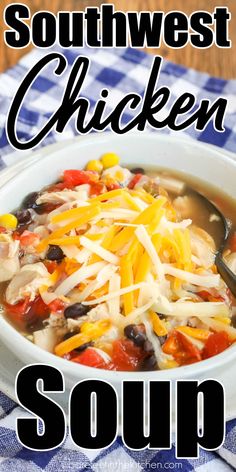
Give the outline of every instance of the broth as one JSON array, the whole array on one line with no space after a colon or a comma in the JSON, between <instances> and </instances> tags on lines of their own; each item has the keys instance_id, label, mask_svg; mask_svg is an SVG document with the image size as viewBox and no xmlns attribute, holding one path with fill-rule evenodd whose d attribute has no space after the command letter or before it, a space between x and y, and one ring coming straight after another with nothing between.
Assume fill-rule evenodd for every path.
<instances>
[{"instance_id":1,"label":"broth","mask_svg":"<svg viewBox=\"0 0 236 472\"><path fill-rule=\"evenodd\" d=\"M148 169L145 170L149 176L159 174L164 176L173 177L187 184L184 194L190 197L193 203L193 205L190 210L188 217L192 219L197 226L201 227L211 234L215 241L217 246L219 245L221 238L221 225L216 221L209 222L209 212L200 197L199 197L191 191L193 190L197 191L213 203L231 223L231 234L236 230L236 200L228 195L220 189L217 188L212 185L179 171L174 171L160 167L150 168L150 165ZM172 193L172 198L177 197Z\"/></svg>"}]
</instances>

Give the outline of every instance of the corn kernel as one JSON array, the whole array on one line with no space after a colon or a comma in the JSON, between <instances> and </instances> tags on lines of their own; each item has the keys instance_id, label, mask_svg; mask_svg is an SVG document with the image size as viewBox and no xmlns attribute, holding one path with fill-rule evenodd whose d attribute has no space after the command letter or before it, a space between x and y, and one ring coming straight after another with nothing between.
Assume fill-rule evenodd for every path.
<instances>
[{"instance_id":1,"label":"corn kernel","mask_svg":"<svg viewBox=\"0 0 236 472\"><path fill-rule=\"evenodd\" d=\"M18 222L16 217L12 214L5 214L0 216L0 226L2 226L7 229L11 230L15 230L17 226Z\"/></svg>"},{"instance_id":2,"label":"corn kernel","mask_svg":"<svg viewBox=\"0 0 236 472\"><path fill-rule=\"evenodd\" d=\"M169 359L171 360L167 360L159 364L161 369L170 369L174 368L179 367L179 364L173 359L174 360Z\"/></svg>"},{"instance_id":3,"label":"corn kernel","mask_svg":"<svg viewBox=\"0 0 236 472\"><path fill-rule=\"evenodd\" d=\"M101 156L101 161L103 165L104 169L106 169L112 167L116 165L118 165L120 160L118 155L115 153L106 153Z\"/></svg>"},{"instance_id":4,"label":"corn kernel","mask_svg":"<svg viewBox=\"0 0 236 472\"><path fill-rule=\"evenodd\" d=\"M90 160L87 165L85 170L94 171L101 173L103 169L103 165L101 161L97 160Z\"/></svg>"}]
</instances>

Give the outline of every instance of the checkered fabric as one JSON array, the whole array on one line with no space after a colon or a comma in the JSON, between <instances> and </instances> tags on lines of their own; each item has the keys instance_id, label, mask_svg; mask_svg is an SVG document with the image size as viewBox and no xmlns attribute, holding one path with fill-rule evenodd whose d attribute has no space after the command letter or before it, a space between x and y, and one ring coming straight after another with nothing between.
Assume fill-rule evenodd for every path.
<instances>
[{"instance_id":1,"label":"checkered fabric","mask_svg":"<svg viewBox=\"0 0 236 472\"><path fill-rule=\"evenodd\" d=\"M133 472L166 469L203 472L211 471L224 472L236 469L236 421L227 422L226 441L218 452L201 451L199 460L176 460L174 445L170 451L145 451L136 452L128 450L119 439L109 448L103 451L89 451L76 448L68 437L62 446L50 452L40 453L28 450L17 441L15 430L15 421L17 416L26 415L24 411L3 394L0 394L0 472L53 472L112 471L119 472L128 471ZM110 90L108 112L119 102L126 93L134 91L142 95L148 79L153 58L145 53L134 49L100 49L84 48L79 50L59 50L67 57L68 69L61 77L55 77L52 65L44 70L34 83L26 97L19 116L17 128L20 139L28 140L39 131L59 105L61 100L71 67L76 57L81 54L92 58L91 66L81 94L91 101L90 116L103 86ZM236 152L236 80L226 81L168 62L164 60L158 86L168 86L171 91L171 98L165 110L169 110L174 100L184 92L189 91L195 94L198 104L202 98L210 98L212 102L220 96L228 98L228 106L224 133L217 133L211 123L200 133L192 127L179 134L217 145L230 151ZM17 65L0 76L0 169L19 160L25 153L17 152L13 154L5 133L5 122L11 101L27 71L46 53L40 50L35 50L23 58ZM43 145L70 138L75 134L72 120L61 135L51 132L44 141ZM123 122L127 122L134 115L130 112L123 115ZM159 132L175 134L165 129Z\"/></svg>"}]
</instances>

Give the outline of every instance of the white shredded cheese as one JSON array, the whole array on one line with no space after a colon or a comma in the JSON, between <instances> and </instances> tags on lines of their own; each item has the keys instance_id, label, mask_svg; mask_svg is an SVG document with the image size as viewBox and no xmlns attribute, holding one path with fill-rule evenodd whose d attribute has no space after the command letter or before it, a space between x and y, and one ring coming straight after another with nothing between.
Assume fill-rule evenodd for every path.
<instances>
[{"instance_id":1,"label":"white shredded cheese","mask_svg":"<svg viewBox=\"0 0 236 472\"><path fill-rule=\"evenodd\" d=\"M141 282L137 284L133 284L127 287L125 287L119 290L115 291L96 299L97 300L92 300L88 302L85 302L82 304L87 305L93 305L101 303L106 301L111 300L117 297L117 296L121 296L125 294L136 290L140 288L146 282Z\"/></svg>"},{"instance_id":2,"label":"white shredded cheese","mask_svg":"<svg viewBox=\"0 0 236 472\"><path fill-rule=\"evenodd\" d=\"M58 296L65 295L71 291L74 287L89 277L95 275L104 267L105 263L103 262L97 262L97 263L89 265L90 266L83 266L67 278L59 285L55 291L55 292Z\"/></svg>"},{"instance_id":3,"label":"white shredded cheese","mask_svg":"<svg viewBox=\"0 0 236 472\"><path fill-rule=\"evenodd\" d=\"M193 302L184 302L180 301L176 302L169 302L168 306L164 305L161 300L154 303L154 310L167 316L185 317L189 317L193 316L197 317L201 317L228 316L229 314L229 307L222 302L201 302L197 303Z\"/></svg>"},{"instance_id":4,"label":"white shredded cheese","mask_svg":"<svg viewBox=\"0 0 236 472\"><path fill-rule=\"evenodd\" d=\"M166 361L173 360L173 357L163 352L161 346L160 342L157 336L154 334L151 323L148 319L148 315L145 315L142 320L145 327L146 333L146 335L148 339L151 343L153 347L154 352L157 362L158 366L162 366Z\"/></svg>"},{"instance_id":5,"label":"white shredded cheese","mask_svg":"<svg viewBox=\"0 0 236 472\"><path fill-rule=\"evenodd\" d=\"M111 278L118 267L110 264L104 266L98 274L95 281L89 283L85 289L79 294L78 293L77 300L79 302L81 302L87 299L87 297L91 295L94 291L99 289L105 285Z\"/></svg>"},{"instance_id":6,"label":"white shredded cheese","mask_svg":"<svg viewBox=\"0 0 236 472\"><path fill-rule=\"evenodd\" d=\"M169 264L163 264L164 273L188 282L194 285L195 285L208 288L215 287L213 288L219 287L220 281L220 275L218 274L200 275L189 272L176 268Z\"/></svg>"},{"instance_id":7,"label":"white shredded cheese","mask_svg":"<svg viewBox=\"0 0 236 472\"><path fill-rule=\"evenodd\" d=\"M108 306L110 314L113 319L117 317L120 313L120 297L118 294L118 296L108 301ZM109 284L109 293L118 292L119 292L121 285L121 278L119 274L114 273L110 279Z\"/></svg>"},{"instance_id":8,"label":"white shredded cheese","mask_svg":"<svg viewBox=\"0 0 236 472\"><path fill-rule=\"evenodd\" d=\"M162 216L158 229L158 233L159 232L162 234L166 232L166 230L170 231L172 233L174 229L185 229L191 225L192 224L192 220L190 219L185 219L180 222L176 222L168 221L166 217L164 216Z\"/></svg>"},{"instance_id":9,"label":"white shredded cheese","mask_svg":"<svg viewBox=\"0 0 236 472\"><path fill-rule=\"evenodd\" d=\"M154 302L154 299L150 299L146 304L135 309L128 315L124 317L123 318L123 325L126 326L134 322L135 322L135 320L149 310L152 306Z\"/></svg>"},{"instance_id":10,"label":"white shredded cheese","mask_svg":"<svg viewBox=\"0 0 236 472\"><path fill-rule=\"evenodd\" d=\"M112 264L118 265L119 263L119 257L115 255L109 251L100 246L98 243L94 242L83 236L81 236L80 240L80 244L84 247L97 255L108 262Z\"/></svg>"}]
</instances>

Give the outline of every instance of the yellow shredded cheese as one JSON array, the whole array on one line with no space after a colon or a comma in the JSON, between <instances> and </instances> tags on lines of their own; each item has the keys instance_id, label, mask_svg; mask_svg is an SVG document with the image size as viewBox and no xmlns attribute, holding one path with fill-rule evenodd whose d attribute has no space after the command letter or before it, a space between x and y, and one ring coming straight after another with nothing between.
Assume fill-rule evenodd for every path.
<instances>
[{"instance_id":1,"label":"yellow shredded cheese","mask_svg":"<svg viewBox=\"0 0 236 472\"><path fill-rule=\"evenodd\" d=\"M153 329L157 336L164 336L168 334L168 330L167 329L164 321L159 318L158 314L152 311L150 313L151 322L152 320Z\"/></svg>"},{"instance_id":2,"label":"yellow shredded cheese","mask_svg":"<svg viewBox=\"0 0 236 472\"><path fill-rule=\"evenodd\" d=\"M86 223L99 214L101 211L100 207L94 206L93 207L89 207L88 210L85 206L83 213L80 217L80 218L74 220L63 227L58 229L51 233L48 237L44 239L38 244L36 248L38 252L40 252L44 251L47 247L51 240L56 239L61 237L73 229L74 229Z\"/></svg>"},{"instance_id":3,"label":"yellow shredded cheese","mask_svg":"<svg viewBox=\"0 0 236 472\"><path fill-rule=\"evenodd\" d=\"M132 223L134 224L143 225L151 223L157 211L164 205L166 201L166 197L160 197L153 203L147 208L140 213L134 220ZM122 230L118 234L114 239L111 246L110 250L113 252L118 250L129 241L132 236L134 232L135 228L127 227Z\"/></svg>"}]
</instances>

